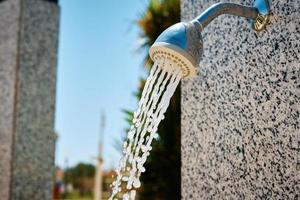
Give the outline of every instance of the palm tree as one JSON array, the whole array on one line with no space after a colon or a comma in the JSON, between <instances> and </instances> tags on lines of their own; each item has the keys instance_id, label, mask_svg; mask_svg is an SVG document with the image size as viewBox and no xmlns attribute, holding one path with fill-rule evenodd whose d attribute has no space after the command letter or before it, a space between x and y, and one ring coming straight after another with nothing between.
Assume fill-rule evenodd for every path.
<instances>
[{"instance_id":1,"label":"palm tree","mask_svg":"<svg viewBox=\"0 0 300 200\"><path fill-rule=\"evenodd\" d=\"M161 32L170 26L180 21L180 0L150 0L148 6L146 10L137 21L137 23L141 30L141 37L143 42L141 48L148 50L155 41L158 36L159 36ZM147 66L152 63L147 53L145 60L146 67Z\"/></svg>"},{"instance_id":2,"label":"palm tree","mask_svg":"<svg viewBox=\"0 0 300 200\"><path fill-rule=\"evenodd\" d=\"M158 131L160 135L159 139L153 142L153 148L149 157L145 165L146 171L142 176L141 179L143 186L139 193L140 199L147 200L160 200L164 199L169 200L175 200L180 199L181 189L181 172L180 174L181 166L180 149L181 143L180 141L181 137L180 116L181 112L180 105L180 100L181 92L179 86L171 100L168 110L165 114L165 118L159 126ZM141 30L141 37L144 42L141 46L142 49L148 50L163 30L180 21L180 0L150 0L147 9L137 21L137 23ZM145 67L150 70L152 62L147 53L145 60ZM140 95L146 80L141 80L138 96ZM127 116L132 116L129 112Z\"/></svg>"}]
</instances>

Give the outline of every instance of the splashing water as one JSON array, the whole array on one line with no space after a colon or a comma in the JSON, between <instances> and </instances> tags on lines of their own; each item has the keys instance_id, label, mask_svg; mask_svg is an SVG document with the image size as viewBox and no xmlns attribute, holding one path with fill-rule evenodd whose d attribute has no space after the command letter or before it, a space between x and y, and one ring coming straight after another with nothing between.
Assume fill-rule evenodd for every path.
<instances>
[{"instance_id":1,"label":"splashing water","mask_svg":"<svg viewBox=\"0 0 300 200\"><path fill-rule=\"evenodd\" d=\"M141 185L140 179L141 173L145 172L144 164L152 149L151 144L153 140L158 138L157 130L160 121L164 119L164 114L168 107L171 98L176 89L177 86L182 77L181 69L174 63L163 59L155 62L146 81L144 89L139 103L138 108L134 114L132 124L128 133L127 139L124 143L123 148L123 157L121 158L119 166L116 170L117 175L115 180L112 185L112 194L109 200L115 200L119 198L122 192L122 195L123 200L134 200L136 195L136 191Z\"/></svg>"}]
</instances>

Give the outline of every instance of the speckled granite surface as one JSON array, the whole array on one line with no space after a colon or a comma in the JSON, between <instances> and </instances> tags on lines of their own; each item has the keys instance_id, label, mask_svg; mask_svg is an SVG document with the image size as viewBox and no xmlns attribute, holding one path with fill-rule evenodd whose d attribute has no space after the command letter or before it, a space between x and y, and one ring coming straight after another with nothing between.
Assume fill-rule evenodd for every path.
<instances>
[{"instance_id":1,"label":"speckled granite surface","mask_svg":"<svg viewBox=\"0 0 300 200\"><path fill-rule=\"evenodd\" d=\"M1 102L0 111L0 138L0 173L1 177L0 186L0 199L31 200L43 200L52 199L52 194L54 163L54 144L55 140L54 129L54 113L55 97L56 75L56 60L58 29L58 8L56 4L50 2L39 0L8 0L0 4L0 11L4 10L0 15L0 25L1 29L0 38L0 98Z\"/></svg>"},{"instance_id":2,"label":"speckled granite surface","mask_svg":"<svg viewBox=\"0 0 300 200\"><path fill-rule=\"evenodd\" d=\"M296 0L275 0L271 2L274 15L271 20L272 24L265 31L258 33L254 32L246 20L235 16L221 16L211 23L203 32L204 52L200 72L196 78L182 81L182 198L191 200L208 199L300 199L300 13L300 2ZM217 2L212 0L181 0L183 22L189 20L199 14L210 5ZM232 2L250 5L251 1L237 1Z\"/></svg>"},{"instance_id":3,"label":"speckled granite surface","mask_svg":"<svg viewBox=\"0 0 300 200\"><path fill-rule=\"evenodd\" d=\"M11 161L13 138L12 140L13 126L14 98L15 94L15 89L16 69L17 63L18 23L19 13L18 0L13 0L0 3L0 72L0 199L8 200L9 196L9 189L11 178Z\"/></svg>"}]
</instances>

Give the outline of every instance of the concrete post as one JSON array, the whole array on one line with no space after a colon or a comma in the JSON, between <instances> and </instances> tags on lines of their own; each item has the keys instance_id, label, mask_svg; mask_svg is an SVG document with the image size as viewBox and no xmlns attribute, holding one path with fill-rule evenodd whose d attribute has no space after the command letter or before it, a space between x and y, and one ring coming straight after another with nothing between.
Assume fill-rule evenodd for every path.
<instances>
[{"instance_id":1,"label":"concrete post","mask_svg":"<svg viewBox=\"0 0 300 200\"><path fill-rule=\"evenodd\" d=\"M4 200L12 199L25 200L29 199L32 200L48 200L52 199L52 192L54 172L54 156L55 136L53 128L54 126L54 118L56 79L57 51L58 35L58 22L59 10L55 1L37 0L5 0L0 2L0 178L0 197Z\"/></svg>"}]
</instances>

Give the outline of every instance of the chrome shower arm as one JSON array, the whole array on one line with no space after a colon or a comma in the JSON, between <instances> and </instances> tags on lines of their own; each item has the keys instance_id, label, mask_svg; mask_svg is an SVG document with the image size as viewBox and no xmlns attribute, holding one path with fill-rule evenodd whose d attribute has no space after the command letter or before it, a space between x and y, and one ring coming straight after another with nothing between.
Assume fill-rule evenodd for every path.
<instances>
[{"instance_id":1,"label":"chrome shower arm","mask_svg":"<svg viewBox=\"0 0 300 200\"><path fill-rule=\"evenodd\" d=\"M240 5L241 4L229 3L217 3L213 5L208 8L199 16L192 21L200 22L201 29L204 29L209 23L220 15L225 14L229 14L247 18L252 19L254 23L253 24L255 30L259 31L263 29L268 22L269 18L269 4L268 0L255 0L254 3L253 7Z\"/></svg>"},{"instance_id":2,"label":"chrome shower arm","mask_svg":"<svg viewBox=\"0 0 300 200\"><path fill-rule=\"evenodd\" d=\"M203 28L207 26L209 23L220 15L225 14L229 14L243 17L252 19L256 19L256 18L258 15L258 11L257 9L253 7L245 6L233 3L218 3L216 4L215 4L206 9L200 16L195 19L196 20L201 24Z\"/></svg>"}]
</instances>

